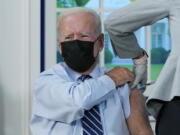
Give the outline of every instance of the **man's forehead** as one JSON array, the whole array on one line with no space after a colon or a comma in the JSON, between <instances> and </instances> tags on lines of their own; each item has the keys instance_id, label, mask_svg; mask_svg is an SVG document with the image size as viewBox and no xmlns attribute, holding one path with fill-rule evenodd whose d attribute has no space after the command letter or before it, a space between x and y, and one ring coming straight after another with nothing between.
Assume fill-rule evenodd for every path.
<instances>
[{"instance_id":1,"label":"man's forehead","mask_svg":"<svg viewBox=\"0 0 180 135\"><path fill-rule=\"evenodd\" d=\"M80 18L76 18L76 16L69 16L69 18L64 18L64 19L60 25L61 25L60 29L61 27L60 31L63 35L63 33L66 34L71 34L75 33L78 34L76 33L83 34L92 34L92 32L96 31L95 22L94 23L92 18L92 21L85 16L83 17L85 18L78 17Z\"/></svg>"},{"instance_id":2,"label":"man's forehead","mask_svg":"<svg viewBox=\"0 0 180 135\"><path fill-rule=\"evenodd\" d=\"M62 21L60 22L63 22L59 25L66 25L66 23L70 21L72 24L75 23L84 23L84 22L88 23L86 22L90 23L94 23L95 22L95 18L92 14L88 13L84 12L86 13L83 12L81 13L74 13L73 15L73 13L63 17Z\"/></svg>"},{"instance_id":3,"label":"man's forehead","mask_svg":"<svg viewBox=\"0 0 180 135\"><path fill-rule=\"evenodd\" d=\"M88 12L76 12L74 13L68 14L63 18L72 17L85 16L87 16L85 18L93 17L94 15L92 13Z\"/></svg>"}]
</instances>

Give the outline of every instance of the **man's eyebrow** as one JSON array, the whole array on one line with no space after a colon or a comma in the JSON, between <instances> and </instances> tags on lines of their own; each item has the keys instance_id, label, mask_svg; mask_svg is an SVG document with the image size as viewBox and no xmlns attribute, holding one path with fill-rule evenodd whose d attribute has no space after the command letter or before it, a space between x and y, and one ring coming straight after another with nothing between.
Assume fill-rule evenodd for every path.
<instances>
[{"instance_id":1,"label":"man's eyebrow","mask_svg":"<svg viewBox=\"0 0 180 135\"><path fill-rule=\"evenodd\" d=\"M82 35L92 35L88 32L82 32L84 33L79 33Z\"/></svg>"},{"instance_id":2,"label":"man's eyebrow","mask_svg":"<svg viewBox=\"0 0 180 135\"><path fill-rule=\"evenodd\" d=\"M69 34L61 34L64 36L72 36L74 34L71 33Z\"/></svg>"}]
</instances>

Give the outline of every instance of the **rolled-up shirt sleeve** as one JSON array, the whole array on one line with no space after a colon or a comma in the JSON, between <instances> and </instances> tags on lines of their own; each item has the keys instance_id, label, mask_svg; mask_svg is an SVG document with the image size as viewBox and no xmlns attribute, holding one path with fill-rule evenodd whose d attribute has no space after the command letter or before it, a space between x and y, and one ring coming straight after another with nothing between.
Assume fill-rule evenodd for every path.
<instances>
[{"instance_id":1,"label":"rolled-up shirt sleeve","mask_svg":"<svg viewBox=\"0 0 180 135\"><path fill-rule=\"evenodd\" d=\"M54 74L43 74L36 80L34 90L34 108L33 110L35 115L46 118L51 120L58 121L66 123L70 123L74 121L83 117L84 111L85 110L90 109L90 108L106 99L106 96L114 90L115 90L115 84L107 75L103 75L95 79L90 79L83 82L75 82L68 80L67 80L65 76L61 76Z\"/></svg>"}]
</instances>

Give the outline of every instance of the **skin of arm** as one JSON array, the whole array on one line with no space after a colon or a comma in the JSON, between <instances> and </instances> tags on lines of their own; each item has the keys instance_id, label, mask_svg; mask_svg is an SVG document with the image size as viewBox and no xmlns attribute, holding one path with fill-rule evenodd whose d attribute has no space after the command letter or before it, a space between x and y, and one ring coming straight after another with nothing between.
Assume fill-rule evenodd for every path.
<instances>
[{"instance_id":1,"label":"skin of arm","mask_svg":"<svg viewBox=\"0 0 180 135\"><path fill-rule=\"evenodd\" d=\"M127 120L127 124L130 132L131 134L132 135L154 135L151 127L150 124L145 107L145 101L144 97L140 91L136 88L135 88L131 90L130 99L131 114L130 115Z\"/></svg>"}]
</instances>

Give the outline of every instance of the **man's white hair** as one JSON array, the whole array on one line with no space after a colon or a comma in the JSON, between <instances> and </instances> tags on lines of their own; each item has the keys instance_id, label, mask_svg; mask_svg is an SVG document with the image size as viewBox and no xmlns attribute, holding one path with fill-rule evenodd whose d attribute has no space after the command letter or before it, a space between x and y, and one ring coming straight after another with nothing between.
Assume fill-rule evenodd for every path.
<instances>
[{"instance_id":1,"label":"man's white hair","mask_svg":"<svg viewBox=\"0 0 180 135\"><path fill-rule=\"evenodd\" d=\"M92 15L93 17L94 15L95 26L96 24L95 28L98 36L102 31L101 24L101 20L99 15L92 9L88 8L76 7L75 8L71 8L64 10L66 11L61 12L61 14L59 18L57 23L58 37L58 39L60 35L60 31L61 27L60 29L61 26L60 26L62 22L63 18L67 17L67 16L79 13L88 13Z\"/></svg>"}]
</instances>

